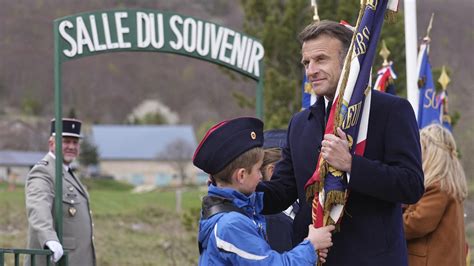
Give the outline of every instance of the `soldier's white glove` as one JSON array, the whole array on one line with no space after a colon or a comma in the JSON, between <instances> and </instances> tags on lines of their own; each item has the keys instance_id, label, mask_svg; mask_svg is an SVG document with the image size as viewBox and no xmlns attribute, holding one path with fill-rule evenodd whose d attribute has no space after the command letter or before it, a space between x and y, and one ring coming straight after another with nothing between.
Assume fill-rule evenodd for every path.
<instances>
[{"instance_id":1,"label":"soldier's white glove","mask_svg":"<svg viewBox=\"0 0 474 266\"><path fill-rule=\"evenodd\" d=\"M64 251L62 246L59 242L52 240L48 241L44 244L53 252L53 258L54 262L58 262L62 256Z\"/></svg>"}]
</instances>

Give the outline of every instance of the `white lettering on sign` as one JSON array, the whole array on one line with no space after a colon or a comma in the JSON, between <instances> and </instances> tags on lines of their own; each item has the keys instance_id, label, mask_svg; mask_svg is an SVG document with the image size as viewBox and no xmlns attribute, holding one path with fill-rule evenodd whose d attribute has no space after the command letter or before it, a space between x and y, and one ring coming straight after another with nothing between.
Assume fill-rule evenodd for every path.
<instances>
[{"instance_id":1,"label":"white lettering on sign","mask_svg":"<svg viewBox=\"0 0 474 266\"><path fill-rule=\"evenodd\" d=\"M194 19L190 18L186 18L184 21L183 26L183 32L184 42L183 40L184 48L185 50L190 53L194 52L196 48L196 37L197 33L196 29L197 27L196 22Z\"/></svg>"},{"instance_id":2,"label":"white lettering on sign","mask_svg":"<svg viewBox=\"0 0 474 266\"><path fill-rule=\"evenodd\" d=\"M124 42L124 34L129 33L129 28L125 27L122 26L122 20L123 18L127 18L128 14L125 12L119 12L115 13L115 20L116 24L117 36L120 49L121 48L129 48L131 47L131 43L127 42Z\"/></svg>"},{"instance_id":3,"label":"white lettering on sign","mask_svg":"<svg viewBox=\"0 0 474 266\"><path fill-rule=\"evenodd\" d=\"M114 49L119 48L119 44L118 43L114 43L111 41L110 26L109 28L108 17L106 13L102 14L102 19L103 23L104 33L105 36L107 49Z\"/></svg>"},{"instance_id":4,"label":"white lettering on sign","mask_svg":"<svg viewBox=\"0 0 474 266\"><path fill-rule=\"evenodd\" d=\"M66 28L73 28L73 24L69 21L65 20L59 24L59 33L71 47L70 50L68 50L64 49L63 52L67 57L74 57L77 53L77 46L74 38L73 38L66 32Z\"/></svg>"},{"instance_id":5,"label":"white lettering on sign","mask_svg":"<svg viewBox=\"0 0 474 266\"><path fill-rule=\"evenodd\" d=\"M264 50L263 46L259 43L257 42L253 42L252 50L249 62L248 68L244 69L245 70L250 73L254 73L256 76L260 76L259 63L261 59L262 61L264 54Z\"/></svg>"},{"instance_id":6,"label":"white lettering on sign","mask_svg":"<svg viewBox=\"0 0 474 266\"><path fill-rule=\"evenodd\" d=\"M198 31L197 32L197 50L198 54L202 56L206 56L209 54L210 40L210 32L211 24L207 23L205 23L203 27L203 21L198 21L197 24Z\"/></svg>"},{"instance_id":7,"label":"white lettering on sign","mask_svg":"<svg viewBox=\"0 0 474 266\"><path fill-rule=\"evenodd\" d=\"M156 19L156 25L155 22L155 14L151 13L147 15L146 13L142 12L137 12L137 46L140 48L147 48L151 44L155 49L159 49L163 47L164 42L163 14L157 14Z\"/></svg>"},{"instance_id":8,"label":"white lettering on sign","mask_svg":"<svg viewBox=\"0 0 474 266\"><path fill-rule=\"evenodd\" d=\"M97 51L99 51L106 50L107 48L105 44L100 44L98 35L96 23L95 18L93 15L90 15L89 17L92 33L92 37L94 45L94 49Z\"/></svg>"},{"instance_id":9,"label":"white lettering on sign","mask_svg":"<svg viewBox=\"0 0 474 266\"><path fill-rule=\"evenodd\" d=\"M178 50L179 50L182 48L183 44L183 39L181 34L176 24L177 23L182 24L183 22L182 18L181 17L177 15L173 15L170 19L170 27L172 31L176 37L176 41L170 41L170 45L173 49Z\"/></svg>"},{"instance_id":10,"label":"white lettering on sign","mask_svg":"<svg viewBox=\"0 0 474 266\"><path fill-rule=\"evenodd\" d=\"M83 46L86 45L91 52L95 51L93 45L86 27L82 18L78 17L76 23L77 21L77 32L76 30L77 38L76 36L78 47L78 54L82 54L83 52Z\"/></svg>"},{"instance_id":11,"label":"white lettering on sign","mask_svg":"<svg viewBox=\"0 0 474 266\"><path fill-rule=\"evenodd\" d=\"M187 53L204 57L227 64L256 76L260 77L260 64L263 59L264 53L263 46L258 42L236 31L208 22L202 21L189 17L183 17L177 14L171 14L165 22L164 14L142 11L135 11L135 14L124 11L119 11L107 13L93 14L85 16L78 16L69 20L64 20L59 23L58 31L67 48L62 49L64 56L71 58L84 54L117 49L125 49L129 48L150 50L159 49L166 51L174 50L180 53Z\"/></svg>"},{"instance_id":12,"label":"white lettering on sign","mask_svg":"<svg viewBox=\"0 0 474 266\"><path fill-rule=\"evenodd\" d=\"M222 39L223 32L221 27L219 27L217 34L216 31L216 25L212 24L211 25L211 58L216 59L217 59L218 53Z\"/></svg>"},{"instance_id":13,"label":"white lettering on sign","mask_svg":"<svg viewBox=\"0 0 474 266\"><path fill-rule=\"evenodd\" d=\"M224 62L230 64L230 58L226 56L227 49L231 50L232 48L232 44L228 43L228 38L229 36L233 36L235 32L229 29L225 28L224 30L224 34L223 39L221 45L220 51L219 60Z\"/></svg>"}]
</instances>

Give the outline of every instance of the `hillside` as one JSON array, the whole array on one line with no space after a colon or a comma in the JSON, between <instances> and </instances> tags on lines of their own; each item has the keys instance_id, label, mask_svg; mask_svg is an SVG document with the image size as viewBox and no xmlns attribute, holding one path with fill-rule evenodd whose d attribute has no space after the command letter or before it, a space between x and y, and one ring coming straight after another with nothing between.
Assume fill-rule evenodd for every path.
<instances>
[{"instance_id":1,"label":"hillside","mask_svg":"<svg viewBox=\"0 0 474 266\"><path fill-rule=\"evenodd\" d=\"M114 123L123 123L130 112L145 99L157 99L169 106L172 111L179 113L181 123L191 123L197 126L204 121L220 119L238 114L254 114L252 110L240 110L232 97L232 92L237 90L249 96L253 96L256 87L255 82L246 79L234 81L216 66L210 63L171 54L151 53L110 53L65 63L63 67L63 110L66 114L73 107L78 117L89 122ZM39 115L50 118L53 114L53 49L52 22L55 18L87 11L120 8L138 8L171 11L212 21L231 28L241 29L242 15L237 2L215 1L53 1L0 1L1 34L0 45L0 113L7 114L18 113Z\"/></svg>"},{"instance_id":2,"label":"hillside","mask_svg":"<svg viewBox=\"0 0 474 266\"><path fill-rule=\"evenodd\" d=\"M65 63L63 67L63 111L66 115L73 107L78 117L88 123L124 123L128 115L144 100L157 99L179 115L179 123L191 123L197 128L204 123L242 115L254 115L254 110L240 108L231 94L237 91L254 98L256 83L246 78L231 77L219 67L206 62L171 54L137 53L112 53L89 57ZM11 148L41 150L45 148L45 139L48 133L48 121L53 115L53 49L52 22L55 18L87 11L120 8L142 8L170 11L211 21L242 32L243 16L240 1L210 0L158 0L154 1L136 0L100 0L78 1L40 0L18 1L0 0L0 112L0 148ZM462 116L454 131L468 176L471 180L474 175L474 161L470 155L474 153L474 91L471 84L474 84L474 18L474 2L470 0L458 0L448 4L440 0L419 0L417 8L418 18L418 36L420 40L424 36L431 12L436 13L432 31L431 60L433 67L438 68L445 64L452 71L451 82L448 88L450 99L450 112L459 112Z\"/></svg>"}]
</instances>

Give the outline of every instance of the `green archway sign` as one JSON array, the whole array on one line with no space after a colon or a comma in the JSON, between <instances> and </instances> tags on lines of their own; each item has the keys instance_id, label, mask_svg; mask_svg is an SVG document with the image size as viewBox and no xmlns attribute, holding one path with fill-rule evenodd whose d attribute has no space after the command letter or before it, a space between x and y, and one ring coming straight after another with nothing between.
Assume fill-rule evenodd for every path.
<instances>
[{"instance_id":1,"label":"green archway sign","mask_svg":"<svg viewBox=\"0 0 474 266\"><path fill-rule=\"evenodd\" d=\"M252 37L214 23L174 13L156 10L134 9L123 9L88 12L59 18L54 21L54 40L55 114L56 121L61 121L62 113L61 64L74 59L110 52L137 51L173 53L192 57L223 66L248 77L258 82L256 94L256 115L262 119L263 113L263 97L264 67L263 63L264 49L261 43ZM56 195L62 195L62 181L60 177L62 172L62 123L56 123L56 139ZM55 197L55 216L60 219L62 210L61 197ZM62 242L62 220L55 220L58 236Z\"/></svg>"}]
</instances>

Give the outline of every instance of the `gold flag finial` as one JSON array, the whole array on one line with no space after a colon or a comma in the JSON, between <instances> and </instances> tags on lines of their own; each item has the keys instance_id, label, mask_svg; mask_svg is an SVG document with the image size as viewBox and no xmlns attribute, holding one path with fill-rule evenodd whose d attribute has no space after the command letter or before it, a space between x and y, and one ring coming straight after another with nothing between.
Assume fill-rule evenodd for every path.
<instances>
[{"instance_id":1,"label":"gold flag finial","mask_svg":"<svg viewBox=\"0 0 474 266\"><path fill-rule=\"evenodd\" d=\"M321 21L320 20L318 13L318 9L317 5L316 0L311 0L311 6L313 7L314 13L313 17L313 21L317 22Z\"/></svg>"},{"instance_id":2,"label":"gold flag finial","mask_svg":"<svg viewBox=\"0 0 474 266\"><path fill-rule=\"evenodd\" d=\"M443 64L442 71L442 72L438 80L438 81L441 85L443 90L446 90L447 86L450 82L450 79L447 73L445 66Z\"/></svg>"},{"instance_id":3,"label":"gold flag finial","mask_svg":"<svg viewBox=\"0 0 474 266\"><path fill-rule=\"evenodd\" d=\"M383 66L385 66L389 65L388 58L391 53L388 49L386 45L385 40L382 40L382 47L379 53L380 56L384 59L383 64Z\"/></svg>"}]
</instances>

